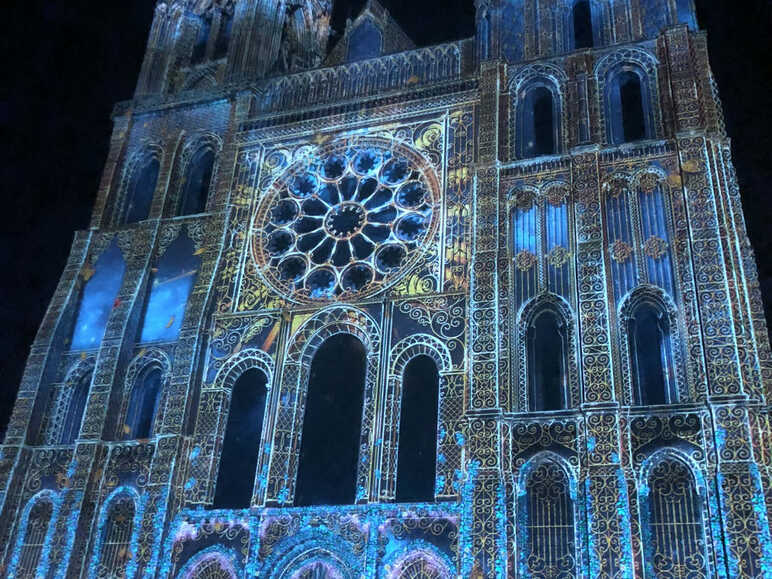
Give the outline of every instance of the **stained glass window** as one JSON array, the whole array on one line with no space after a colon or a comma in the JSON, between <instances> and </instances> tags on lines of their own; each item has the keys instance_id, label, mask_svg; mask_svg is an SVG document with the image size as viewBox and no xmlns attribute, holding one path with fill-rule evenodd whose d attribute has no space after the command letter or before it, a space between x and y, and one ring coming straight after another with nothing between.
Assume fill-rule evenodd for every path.
<instances>
[{"instance_id":1,"label":"stained glass window","mask_svg":"<svg viewBox=\"0 0 772 579\"><path fill-rule=\"evenodd\" d=\"M120 250L114 241L110 246L98 259L93 269L86 269L88 279L82 291L71 344L72 349L77 350L94 349L100 346L109 317L115 304L116 297L121 287L125 269L125 263Z\"/></svg>"},{"instance_id":2,"label":"stained glass window","mask_svg":"<svg viewBox=\"0 0 772 579\"><path fill-rule=\"evenodd\" d=\"M141 334L141 343L177 340L183 322L185 311L202 259L195 254L195 248L190 238L183 234L172 243L160 261L156 271L151 275L150 292L145 312Z\"/></svg>"}]
</instances>

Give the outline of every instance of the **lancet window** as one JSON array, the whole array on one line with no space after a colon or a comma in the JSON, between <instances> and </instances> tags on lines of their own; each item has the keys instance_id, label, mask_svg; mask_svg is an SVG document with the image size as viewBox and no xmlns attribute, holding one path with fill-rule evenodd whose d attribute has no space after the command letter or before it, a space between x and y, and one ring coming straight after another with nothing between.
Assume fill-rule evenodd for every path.
<instances>
[{"instance_id":1,"label":"lancet window","mask_svg":"<svg viewBox=\"0 0 772 579\"><path fill-rule=\"evenodd\" d=\"M674 374L674 367L668 313L663 305L653 300L643 299L634 305L627 320L634 402L639 405L657 405L678 402L678 397Z\"/></svg>"},{"instance_id":2,"label":"lancet window","mask_svg":"<svg viewBox=\"0 0 772 579\"><path fill-rule=\"evenodd\" d=\"M125 270L125 263L120 250L114 241L110 246L99 258L93 268L85 267L81 275L81 279L85 284L81 291L76 319L71 340L71 349L76 350L96 349L100 346L110 314L115 304L115 300L121 286Z\"/></svg>"},{"instance_id":3,"label":"lancet window","mask_svg":"<svg viewBox=\"0 0 772 579\"><path fill-rule=\"evenodd\" d=\"M529 411L551 411L564 409L569 406L568 381L568 356L569 346L567 322L557 310L545 304L531 317L527 335L527 376L529 387Z\"/></svg>"},{"instance_id":4,"label":"lancet window","mask_svg":"<svg viewBox=\"0 0 772 579\"><path fill-rule=\"evenodd\" d=\"M645 541L648 575L659 577L687 577L697 579L708 577L702 510L702 500L697 491L692 473L680 460L668 459L660 462L652 468L647 481L648 529L643 531L651 539Z\"/></svg>"},{"instance_id":5,"label":"lancet window","mask_svg":"<svg viewBox=\"0 0 772 579\"><path fill-rule=\"evenodd\" d=\"M592 48L594 44L593 35L593 31L592 8L589 0L579 0L574 3L571 16L572 16L573 48L578 49Z\"/></svg>"},{"instance_id":6,"label":"lancet window","mask_svg":"<svg viewBox=\"0 0 772 579\"><path fill-rule=\"evenodd\" d=\"M209 145L204 145L193 154L187 166L176 212L177 215L191 215L201 213L206 210L207 202L211 188L215 162L215 152Z\"/></svg>"},{"instance_id":7,"label":"lancet window","mask_svg":"<svg viewBox=\"0 0 772 579\"><path fill-rule=\"evenodd\" d=\"M398 455L396 495L397 502L409 502L430 501L434 499L436 468L436 450L439 394L439 376L436 364L433 359L427 356L419 356L414 358L406 365L403 376Z\"/></svg>"},{"instance_id":8,"label":"lancet window","mask_svg":"<svg viewBox=\"0 0 772 579\"><path fill-rule=\"evenodd\" d=\"M37 577L39 567L45 546L46 539L53 515L54 509L53 504L49 498L40 496L32 499L33 503L29 509L25 527L19 530L23 535L19 548L18 558L16 560L14 577Z\"/></svg>"},{"instance_id":9,"label":"lancet window","mask_svg":"<svg viewBox=\"0 0 772 579\"><path fill-rule=\"evenodd\" d=\"M650 98L650 89L646 74L638 65L626 64L611 71L606 84L606 109L608 133L610 143L618 144L652 138L654 134Z\"/></svg>"},{"instance_id":10,"label":"lancet window","mask_svg":"<svg viewBox=\"0 0 772 579\"><path fill-rule=\"evenodd\" d=\"M267 378L263 372L257 369L250 369L240 376L234 385L230 401L230 408L220 460L214 503L214 508L248 508L251 503L255 475L259 456L267 393Z\"/></svg>"},{"instance_id":11,"label":"lancet window","mask_svg":"<svg viewBox=\"0 0 772 579\"><path fill-rule=\"evenodd\" d=\"M144 439L152 436L155 421L158 413L162 390L163 374L160 368L152 365L139 373L131 392L123 429L124 437L128 439Z\"/></svg>"},{"instance_id":12,"label":"lancet window","mask_svg":"<svg viewBox=\"0 0 772 579\"><path fill-rule=\"evenodd\" d=\"M148 154L138 160L133 167L130 175L120 219L119 222L129 224L141 221L148 217L158 181L160 166L160 162L156 154Z\"/></svg>"},{"instance_id":13,"label":"lancet window","mask_svg":"<svg viewBox=\"0 0 772 579\"><path fill-rule=\"evenodd\" d=\"M97 577L124 577L129 563L133 555L131 551L131 543L136 509L133 497L122 494L113 498L108 508L107 515L102 533L97 572Z\"/></svg>"},{"instance_id":14,"label":"lancet window","mask_svg":"<svg viewBox=\"0 0 772 579\"><path fill-rule=\"evenodd\" d=\"M517 156L523 159L558 153L560 149L560 113L561 109L559 93L549 81L535 81L528 86L516 97L517 123L515 134L517 141Z\"/></svg>"},{"instance_id":15,"label":"lancet window","mask_svg":"<svg viewBox=\"0 0 772 579\"><path fill-rule=\"evenodd\" d=\"M306 400L295 499L295 506L353 504L356 496L356 484L363 406L366 363L366 353L364 345L354 336L344 333L332 336L324 342L315 354L311 365Z\"/></svg>"},{"instance_id":16,"label":"lancet window","mask_svg":"<svg viewBox=\"0 0 772 579\"><path fill-rule=\"evenodd\" d=\"M524 519L519 527L520 531L520 554L521 568L526 569L526 576L538 579L576 577L576 540L574 524L574 501L571 495L569 479L563 468L552 462L547 461L535 466L526 476L523 496L520 500L520 516Z\"/></svg>"}]
</instances>

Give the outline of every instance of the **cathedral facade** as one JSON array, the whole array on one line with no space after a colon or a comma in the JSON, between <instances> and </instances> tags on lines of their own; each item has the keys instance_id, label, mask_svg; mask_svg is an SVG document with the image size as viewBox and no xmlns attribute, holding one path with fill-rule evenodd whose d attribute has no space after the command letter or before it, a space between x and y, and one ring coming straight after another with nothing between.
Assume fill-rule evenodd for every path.
<instances>
[{"instance_id":1,"label":"cathedral facade","mask_svg":"<svg viewBox=\"0 0 772 579\"><path fill-rule=\"evenodd\" d=\"M718 94L691 0L477 0L475 37L419 48L375 0L330 43L331 0L158 0L135 97L113 109L114 130L89 229L75 233L69 260L33 345L0 456L0 568L4 577L293 578L634 578L772 577L772 361L753 254L746 231Z\"/></svg>"}]
</instances>

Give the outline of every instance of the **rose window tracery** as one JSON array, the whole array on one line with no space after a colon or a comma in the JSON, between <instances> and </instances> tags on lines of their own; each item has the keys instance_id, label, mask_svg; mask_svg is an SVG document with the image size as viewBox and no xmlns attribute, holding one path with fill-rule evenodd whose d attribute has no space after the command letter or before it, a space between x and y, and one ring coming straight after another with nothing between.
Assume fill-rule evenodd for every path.
<instances>
[{"instance_id":1,"label":"rose window tracery","mask_svg":"<svg viewBox=\"0 0 772 579\"><path fill-rule=\"evenodd\" d=\"M437 178L421 156L406 147L385 141L369 140L334 144L312 157L296 163L274 184L256 214L253 248L255 260L266 281L283 295L302 301L331 300L372 293L393 283L407 271L419 256L435 228L439 203Z\"/></svg>"}]
</instances>

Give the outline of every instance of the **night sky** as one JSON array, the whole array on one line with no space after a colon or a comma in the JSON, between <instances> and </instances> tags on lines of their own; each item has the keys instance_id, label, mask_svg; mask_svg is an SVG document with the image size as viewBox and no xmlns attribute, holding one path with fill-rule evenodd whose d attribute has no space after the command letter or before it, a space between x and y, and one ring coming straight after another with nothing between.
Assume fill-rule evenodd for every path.
<instances>
[{"instance_id":1,"label":"night sky","mask_svg":"<svg viewBox=\"0 0 772 579\"><path fill-rule=\"evenodd\" d=\"M0 89L3 219L0 259L4 270L0 288L0 316L2 320L0 370L0 433L4 430L31 344L65 264L74 230L87 228L107 150L111 128L110 113L114 103L132 97L156 0L101 1L91 0L12 0L4 8L6 29L0 37L9 77ZM721 92L751 239L757 252L768 317L772 311L772 238L768 224L772 222L772 204L767 198L772 180L772 60L772 7L767 0L698 0L700 24L709 31L711 58ZM382 0L419 46L473 35L473 0ZM334 26L341 31L347 17L355 17L365 1L336 1Z\"/></svg>"}]
</instances>

